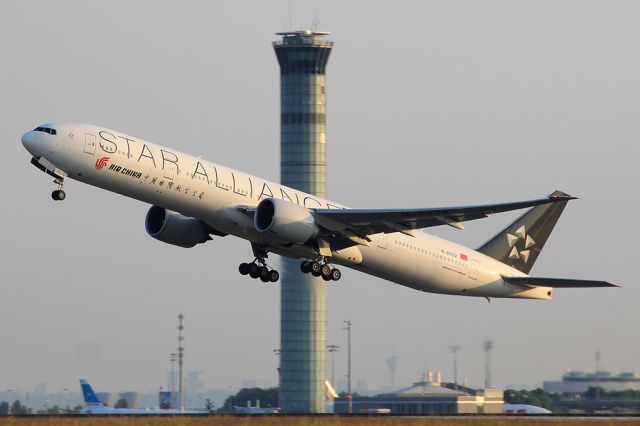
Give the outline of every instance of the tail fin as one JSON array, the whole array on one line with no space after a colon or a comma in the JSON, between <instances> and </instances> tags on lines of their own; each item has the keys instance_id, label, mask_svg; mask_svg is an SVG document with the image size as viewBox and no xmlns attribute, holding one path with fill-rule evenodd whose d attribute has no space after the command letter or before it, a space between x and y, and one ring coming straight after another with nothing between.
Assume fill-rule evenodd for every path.
<instances>
[{"instance_id":1,"label":"tail fin","mask_svg":"<svg viewBox=\"0 0 640 426\"><path fill-rule=\"evenodd\" d=\"M90 405L102 405L102 403L87 380L83 379L80 379L80 382L85 404Z\"/></svg>"},{"instance_id":2,"label":"tail fin","mask_svg":"<svg viewBox=\"0 0 640 426\"><path fill-rule=\"evenodd\" d=\"M528 274L544 246L568 201L576 198L572 197L566 201L536 206L525 213L476 250L480 252ZM565 192L555 191L549 196L569 196Z\"/></svg>"}]
</instances>

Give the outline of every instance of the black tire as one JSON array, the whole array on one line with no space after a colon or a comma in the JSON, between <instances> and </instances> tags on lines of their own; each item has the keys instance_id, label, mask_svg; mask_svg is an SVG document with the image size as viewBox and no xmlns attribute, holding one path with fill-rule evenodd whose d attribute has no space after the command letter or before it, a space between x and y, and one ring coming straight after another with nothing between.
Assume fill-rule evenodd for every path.
<instances>
[{"instance_id":1,"label":"black tire","mask_svg":"<svg viewBox=\"0 0 640 426\"><path fill-rule=\"evenodd\" d=\"M322 267L319 262L315 261L311 261L309 264L309 270L312 275L317 277L321 275L321 269Z\"/></svg>"},{"instance_id":2,"label":"black tire","mask_svg":"<svg viewBox=\"0 0 640 426\"><path fill-rule=\"evenodd\" d=\"M245 275L249 274L249 264L247 263L241 263L238 268L239 272L241 275Z\"/></svg>"},{"instance_id":3,"label":"black tire","mask_svg":"<svg viewBox=\"0 0 640 426\"><path fill-rule=\"evenodd\" d=\"M269 276L269 271L267 267L263 266L259 268L259 275L261 279L266 277L267 281Z\"/></svg>"},{"instance_id":4,"label":"black tire","mask_svg":"<svg viewBox=\"0 0 640 426\"><path fill-rule=\"evenodd\" d=\"M60 190L56 190L51 193L51 195L52 199L56 201L61 201L65 199L66 198L66 194L64 191Z\"/></svg>"},{"instance_id":5,"label":"black tire","mask_svg":"<svg viewBox=\"0 0 640 426\"><path fill-rule=\"evenodd\" d=\"M322 275L322 278L323 280L329 282L327 281L331 281L331 277L329 274L328 276Z\"/></svg>"},{"instance_id":6,"label":"black tire","mask_svg":"<svg viewBox=\"0 0 640 426\"><path fill-rule=\"evenodd\" d=\"M269 280L272 282L276 282L278 281L280 276L278 271L274 270L273 270L269 272Z\"/></svg>"},{"instance_id":7,"label":"black tire","mask_svg":"<svg viewBox=\"0 0 640 426\"><path fill-rule=\"evenodd\" d=\"M306 261L301 262L300 267L301 272L306 274L310 272L309 267L309 263L311 262L304 260Z\"/></svg>"},{"instance_id":8,"label":"black tire","mask_svg":"<svg viewBox=\"0 0 640 426\"><path fill-rule=\"evenodd\" d=\"M261 274L260 279L263 283L265 283L269 282L269 277L267 276L262 276Z\"/></svg>"},{"instance_id":9,"label":"black tire","mask_svg":"<svg viewBox=\"0 0 640 426\"><path fill-rule=\"evenodd\" d=\"M255 279L258 278L260 276L259 271L259 266L254 263L250 263L249 266L249 275L252 276L250 277Z\"/></svg>"},{"instance_id":10,"label":"black tire","mask_svg":"<svg viewBox=\"0 0 640 426\"><path fill-rule=\"evenodd\" d=\"M339 281L341 277L341 272L339 269L335 268L331 271L331 272L330 276L333 281Z\"/></svg>"},{"instance_id":11,"label":"black tire","mask_svg":"<svg viewBox=\"0 0 640 426\"><path fill-rule=\"evenodd\" d=\"M331 268L328 264L324 264L321 268L321 275L324 277L330 277L331 275Z\"/></svg>"}]
</instances>

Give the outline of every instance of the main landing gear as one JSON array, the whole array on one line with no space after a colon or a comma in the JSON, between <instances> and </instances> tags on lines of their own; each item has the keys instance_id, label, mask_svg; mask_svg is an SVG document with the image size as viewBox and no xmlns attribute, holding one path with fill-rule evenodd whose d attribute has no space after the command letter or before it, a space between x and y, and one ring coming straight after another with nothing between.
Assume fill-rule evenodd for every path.
<instances>
[{"instance_id":1,"label":"main landing gear","mask_svg":"<svg viewBox=\"0 0 640 426\"><path fill-rule=\"evenodd\" d=\"M251 244L255 258L253 262L249 263L241 263L238 269L241 275L249 275L251 278L258 279L265 283L270 282L277 282L280 276L279 272L267 265L265 260L269 253L262 247L254 243Z\"/></svg>"},{"instance_id":2,"label":"main landing gear","mask_svg":"<svg viewBox=\"0 0 640 426\"><path fill-rule=\"evenodd\" d=\"M322 257L317 260L310 261L306 260L301 263L300 268L303 273L310 273L314 276L318 277L322 277L326 281L336 281L340 280L341 276L341 271L334 267L332 268L326 261L323 257Z\"/></svg>"},{"instance_id":3,"label":"main landing gear","mask_svg":"<svg viewBox=\"0 0 640 426\"><path fill-rule=\"evenodd\" d=\"M52 199L56 201L61 201L65 199L66 198L66 194L62 189L64 182L62 178L58 178L53 181L58 185L58 190L54 190L51 194Z\"/></svg>"},{"instance_id":4,"label":"main landing gear","mask_svg":"<svg viewBox=\"0 0 640 426\"><path fill-rule=\"evenodd\" d=\"M277 282L280 276L278 271L269 267L268 266L263 258L256 258L253 262L249 263L241 263L238 268L241 275L248 275L252 278L257 279L259 278L262 282Z\"/></svg>"}]
</instances>

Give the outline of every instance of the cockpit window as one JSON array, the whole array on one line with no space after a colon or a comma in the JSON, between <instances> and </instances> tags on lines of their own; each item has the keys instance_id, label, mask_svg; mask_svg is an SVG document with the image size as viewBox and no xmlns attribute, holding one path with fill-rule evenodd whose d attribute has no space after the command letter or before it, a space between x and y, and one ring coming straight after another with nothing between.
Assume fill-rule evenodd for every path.
<instances>
[{"instance_id":1,"label":"cockpit window","mask_svg":"<svg viewBox=\"0 0 640 426\"><path fill-rule=\"evenodd\" d=\"M56 135L57 133L57 131L55 129L46 127L38 127L33 131L39 131L47 133L52 135Z\"/></svg>"}]
</instances>

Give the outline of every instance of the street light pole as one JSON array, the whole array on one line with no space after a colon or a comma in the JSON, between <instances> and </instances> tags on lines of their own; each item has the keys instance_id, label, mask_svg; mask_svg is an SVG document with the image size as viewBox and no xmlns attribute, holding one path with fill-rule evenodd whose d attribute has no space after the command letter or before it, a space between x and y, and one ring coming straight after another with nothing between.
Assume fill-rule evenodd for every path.
<instances>
[{"instance_id":1,"label":"street light pole","mask_svg":"<svg viewBox=\"0 0 640 426\"><path fill-rule=\"evenodd\" d=\"M337 345L327 345L328 352L331 354L331 383L332 387L336 388L335 379L335 353L340 347Z\"/></svg>"},{"instance_id":2,"label":"street light pole","mask_svg":"<svg viewBox=\"0 0 640 426\"><path fill-rule=\"evenodd\" d=\"M352 382L351 361L351 330L352 322L349 320L342 321L347 325L342 329L347 331L348 338L347 353L348 360L347 365L348 372L347 375L347 389L348 409L348 413L353 413L352 396L352 390L351 386Z\"/></svg>"}]
</instances>

